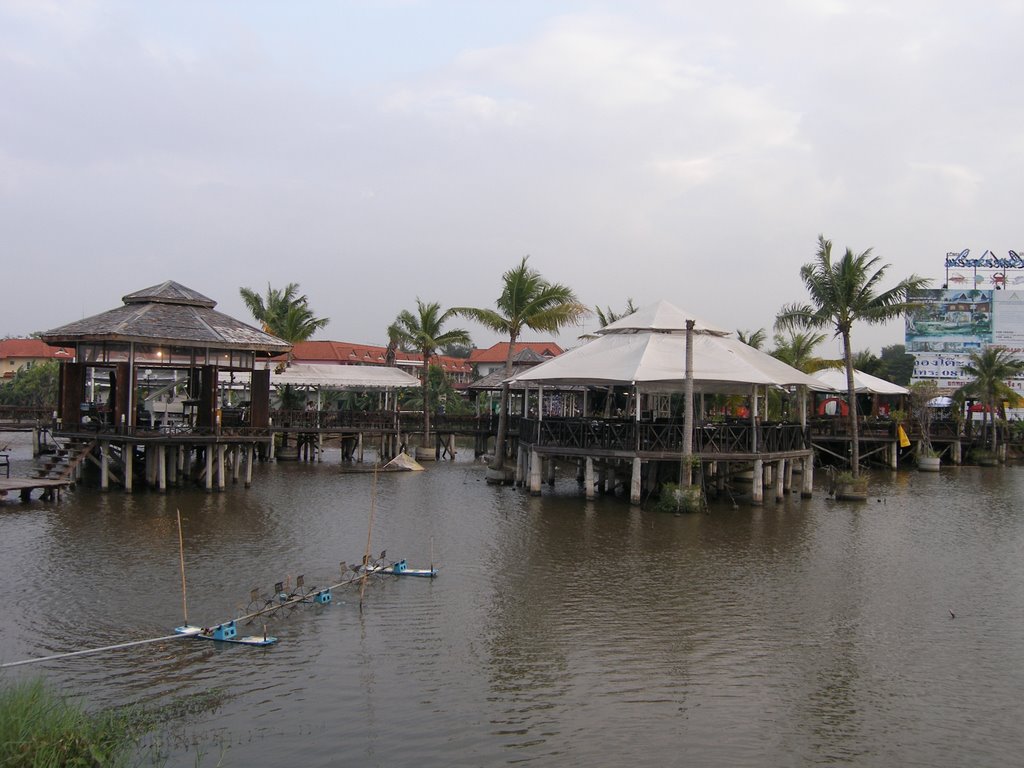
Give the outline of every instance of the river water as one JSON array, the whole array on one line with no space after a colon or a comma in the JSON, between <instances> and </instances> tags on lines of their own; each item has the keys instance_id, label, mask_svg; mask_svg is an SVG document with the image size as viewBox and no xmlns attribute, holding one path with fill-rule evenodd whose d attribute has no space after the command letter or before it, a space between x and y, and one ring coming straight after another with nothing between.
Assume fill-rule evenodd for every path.
<instances>
[{"instance_id":1,"label":"river water","mask_svg":"<svg viewBox=\"0 0 1024 768\"><path fill-rule=\"evenodd\" d=\"M372 547L424 567L432 556L441 569L437 580L382 580L368 585L361 610L357 590L338 591L331 606L305 606L267 626L280 644L259 650L186 639L0 671L0 682L38 674L93 706L200 696L211 698L160 744L169 765L491 765L942 766L1018 765L1024 749L1024 469L945 468L940 474L909 472L874 474L873 499L861 504L795 496L759 509L723 503L708 514L677 516L633 509L622 498L585 501L569 475L539 497L485 485L482 467L465 458L404 474L344 474L336 451L321 465L260 464L252 488L209 494L199 490L105 494L81 488L57 503L0 501L1 662L167 634L182 619L176 510L183 514L190 620L214 624L248 602L249 589L303 573L308 584L336 581L339 561L361 559L373 508Z\"/></svg>"}]
</instances>

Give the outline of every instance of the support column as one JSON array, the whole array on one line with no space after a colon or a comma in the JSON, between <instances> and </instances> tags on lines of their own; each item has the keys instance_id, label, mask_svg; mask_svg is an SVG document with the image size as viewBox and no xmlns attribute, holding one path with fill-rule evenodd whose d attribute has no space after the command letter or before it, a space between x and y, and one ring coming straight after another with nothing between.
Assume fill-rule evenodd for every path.
<instances>
[{"instance_id":1,"label":"support column","mask_svg":"<svg viewBox=\"0 0 1024 768\"><path fill-rule=\"evenodd\" d=\"M899 443L897 439L894 439L891 444L890 449L890 469L894 470L898 470Z\"/></svg>"},{"instance_id":2,"label":"support column","mask_svg":"<svg viewBox=\"0 0 1024 768\"><path fill-rule=\"evenodd\" d=\"M593 457L585 457L584 480L585 499L595 499L595 475Z\"/></svg>"},{"instance_id":3,"label":"support column","mask_svg":"<svg viewBox=\"0 0 1024 768\"><path fill-rule=\"evenodd\" d=\"M791 492L793 479L794 465L794 460L789 458L786 462L784 481L784 492L787 493Z\"/></svg>"},{"instance_id":4,"label":"support column","mask_svg":"<svg viewBox=\"0 0 1024 768\"><path fill-rule=\"evenodd\" d=\"M556 466L555 457L553 456L549 456L546 463L546 481L549 487L553 487L555 483Z\"/></svg>"},{"instance_id":5,"label":"support column","mask_svg":"<svg viewBox=\"0 0 1024 768\"><path fill-rule=\"evenodd\" d=\"M784 487L785 467L786 463L784 459L778 459L775 464L774 481L775 501L779 502L783 500L785 495Z\"/></svg>"},{"instance_id":6,"label":"support column","mask_svg":"<svg viewBox=\"0 0 1024 768\"><path fill-rule=\"evenodd\" d=\"M752 505L759 506L763 504L764 482L764 468L762 459L755 459L753 463L752 478Z\"/></svg>"},{"instance_id":7,"label":"support column","mask_svg":"<svg viewBox=\"0 0 1024 768\"><path fill-rule=\"evenodd\" d=\"M110 448L108 442L102 441L99 445L100 452L101 472L101 490L105 491L109 491L109 452Z\"/></svg>"},{"instance_id":8,"label":"support column","mask_svg":"<svg viewBox=\"0 0 1024 768\"><path fill-rule=\"evenodd\" d=\"M205 488L208 492L213 490L214 455L215 447L212 443L205 446Z\"/></svg>"},{"instance_id":9,"label":"support column","mask_svg":"<svg viewBox=\"0 0 1024 768\"><path fill-rule=\"evenodd\" d=\"M133 488L134 445L126 441L122 446L122 453L124 476L124 487L126 492L131 492Z\"/></svg>"},{"instance_id":10,"label":"support column","mask_svg":"<svg viewBox=\"0 0 1024 768\"><path fill-rule=\"evenodd\" d=\"M226 446L222 444L217 446L217 471L218 489L223 491L226 487L225 468L225 460Z\"/></svg>"},{"instance_id":11,"label":"support column","mask_svg":"<svg viewBox=\"0 0 1024 768\"><path fill-rule=\"evenodd\" d=\"M811 498L813 493L813 455L809 455L802 459L802 483L801 496L804 498Z\"/></svg>"},{"instance_id":12,"label":"support column","mask_svg":"<svg viewBox=\"0 0 1024 768\"><path fill-rule=\"evenodd\" d=\"M359 463L364 463L364 434L360 431L357 435L357 454Z\"/></svg>"},{"instance_id":13,"label":"support column","mask_svg":"<svg viewBox=\"0 0 1024 768\"><path fill-rule=\"evenodd\" d=\"M529 491L531 496L537 496L541 495L542 459L536 451L531 450L529 457Z\"/></svg>"},{"instance_id":14,"label":"support column","mask_svg":"<svg viewBox=\"0 0 1024 768\"><path fill-rule=\"evenodd\" d=\"M955 465L960 465L962 461L962 444L960 440L957 440L951 444L952 463Z\"/></svg>"},{"instance_id":15,"label":"support column","mask_svg":"<svg viewBox=\"0 0 1024 768\"><path fill-rule=\"evenodd\" d=\"M638 457L634 457L632 461L632 466L630 490L630 503L635 506L640 505L642 496L641 494L642 460Z\"/></svg>"},{"instance_id":16,"label":"support column","mask_svg":"<svg viewBox=\"0 0 1024 768\"><path fill-rule=\"evenodd\" d=\"M246 457L246 466L244 486L247 488L251 487L252 482L254 455L256 452L256 444L251 444L247 446Z\"/></svg>"},{"instance_id":17,"label":"support column","mask_svg":"<svg viewBox=\"0 0 1024 768\"><path fill-rule=\"evenodd\" d=\"M160 443L155 450L155 459L157 464L156 468L157 474L157 485L160 492L162 493L166 492L167 488L166 453L166 446Z\"/></svg>"},{"instance_id":18,"label":"support column","mask_svg":"<svg viewBox=\"0 0 1024 768\"><path fill-rule=\"evenodd\" d=\"M526 452L524 447L522 445L518 446L514 483L517 486L522 486L525 481Z\"/></svg>"},{"instance_id":19,"label":"support column","mask_svg":"<svg viewBox=\"0 0 1024 768\"><path fill-rule=\"evenodd\" d=\"M240 455L241 448L240 444L235 444L232 448L232 484L238 484L240 473L241 468Z\"/></svg>"}]
</instances>

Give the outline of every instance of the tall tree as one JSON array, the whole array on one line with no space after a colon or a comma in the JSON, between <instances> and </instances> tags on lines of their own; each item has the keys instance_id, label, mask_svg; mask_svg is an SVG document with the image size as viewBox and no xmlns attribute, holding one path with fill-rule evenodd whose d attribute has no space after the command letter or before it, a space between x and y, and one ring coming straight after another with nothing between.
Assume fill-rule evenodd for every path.
<instances>
[{"instance_id":1,"label":"tall tree","mask_svg":"<svg viewBox=\"0 0 1024 768\"><path fill-rule=\"evenodd\" d=\"M983 435L987 433L987 422L990 413L992 418L990 441L992 450L996 451L998 447L998 435L996 427L996 403L1006 400L1016 401L1018 397L1016 393L1007 382L1024 372L1024 361L1014 358L1008 349L1001 347L989 347L980 351L970 353L968 361L961 369L964 374L973 377L973 380L961 388L964 392L982 398L987 412L983 412L982 429Z\"/></svg>"},{"instance_id":2,"label":"tall tree","mask_svg":"<svg viewBox=\"0 0 1024 768\"><path fill-rule=\"evenodd\" d=\"M854 477L859 477L859 436L853 373L853 354L851 334L854 323L880 324L899 317L911 306L908 300L910 292L926 287L928 280L914 275L903 279L895 287L882 291L880 285L888 268L868 249L856 255L848 247L843 256L833 262L831 241L819 234L818 248L815 260L802 266L799 273L809 294L809 303L793 303L782 308L776 320L776 329L797 328L813 329L831 328L842 341L847 381L849 433L852 441L851 470Z\"/></svg>"},{"instance_id":3,"label":"tall tree","mask_svg":"<svg viewBox=\"0 0 1024 768\"><path fill-rule=\"evenodd\" d=\"M738 340L755 349L761 350L766 340L766 334L765 329L761 328L754 331L746 331L738 329L736 332Z\"/></svg>"},{"instance_id":4,"label":"tall tree","mask_svg":"<svg viewBox=\"0 0 1024 768\"><path fill-rule=\"evenodd\" d=\"M775 348L771 351L772 356L807 374L823 367L822 359L814 355L814 351L821 342L825 341L825 333L800 332L790 329L786 335L779 333L774 334Z\"/></svg>"},{"instance_id":5,"label":"tall tree","mask_svg":"<svg viewBox=\"0 0 1024 768\"><path fill-rule=\"evenodd\" d=\"M457 307L454 311L481 324L490 330L507 335L509 343L505 367L506 377L511 375L515 345L525 329L541 332L556 333L566 326L578 324L589 311L577 298L573 290L565 285L547 282L538 271L528 266L528 257L524 257L518 265L505 272L502 277L502 291L496 302L496 309L465 307ZM502 384L494 461L490 468L500 473L504 467L508 423L509 386L507 381Z\"/></svg>"},{"instance_id":6,"label":"tall tree","mask_svg":"<svg viewBox=\"0 0 1024 768\"><path fill-rule=\"evenodd\" d=\"M417 308L415 313L408 310L401 311L387 331L389 339L408 345L418 350L422 357L422 398L424 418L423 446L428 449L430 445L431 414L429 370L431 360L438 349L452 344L467 345L471 343L470 335L467 330L459 329L444 330L444 326L457 313L452 309L442 311L439 303L426 303L417 298Z\"/></svg>"},{"instance_id":7,"label":"tall tree","mask_svg":"<svg viewBox=\"0 0 1024 768\"><path fill-rule=\"evenodd\" d=\"M246 286L239 289L241 298L256 321L260 323L265 331L293 344L310 338L329 323L329 318L317 318L308 303L308 296L299 293L299 284L290 282L284 289L274 289L268 283L266 295L262 296Z\"/></svg>"},{"instance_id":8,"label":"tall tree","mask_svg":"<svg viewBox=\"0 0 1024 768\"><path fill-rule=\"evenodd\" d=\"M915 359L913 355L907 353L903 343L882 347L880 358L884 377L891 382L904 386L908 385L913 374Z\"/></svg>"}]
</instances>

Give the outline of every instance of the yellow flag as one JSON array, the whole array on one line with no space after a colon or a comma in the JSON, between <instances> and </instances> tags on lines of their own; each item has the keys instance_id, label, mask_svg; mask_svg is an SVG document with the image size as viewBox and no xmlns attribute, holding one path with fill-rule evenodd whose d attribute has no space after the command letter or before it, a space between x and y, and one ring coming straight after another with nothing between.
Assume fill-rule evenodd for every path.
<instances>
[{"instance_id":1,"label":"yellow flag","mask_svg":"<svg viewBox=\"0 0 1024 768\"><path fill-rule=\"evenodd\" d=\"M898 429L897 429L900 448L901 447L905 448L910 446L911 442L902 426L903 425L898 425Z\"/></svg>"}]
</instances>

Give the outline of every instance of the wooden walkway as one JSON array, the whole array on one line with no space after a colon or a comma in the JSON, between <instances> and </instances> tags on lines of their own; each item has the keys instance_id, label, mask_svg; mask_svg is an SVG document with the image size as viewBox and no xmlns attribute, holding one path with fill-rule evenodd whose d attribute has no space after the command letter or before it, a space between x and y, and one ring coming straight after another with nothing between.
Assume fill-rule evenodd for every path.
<instances>
[{"instance_id":1,"label":"wooden walkway","mask_svg":"<svg viewBox=\"0 0 1024 768\"><path fill-rule=\"evenodd\" d=\"M49 500L60 498L60 491L69 487L72 482L68 479L34 478L0 478L0 498L4 498L10 493L15 492L19 493L22 502L29 502L33 490L42 490L41 498Z\"/></svg>"}]
</instances>

